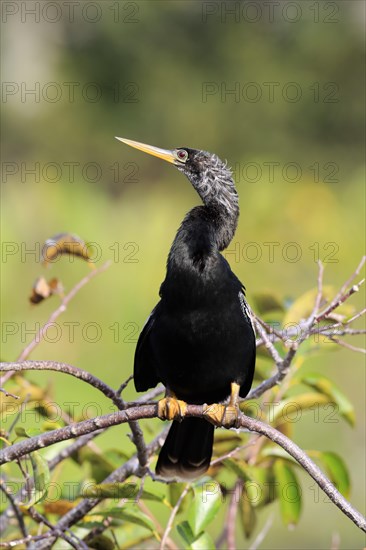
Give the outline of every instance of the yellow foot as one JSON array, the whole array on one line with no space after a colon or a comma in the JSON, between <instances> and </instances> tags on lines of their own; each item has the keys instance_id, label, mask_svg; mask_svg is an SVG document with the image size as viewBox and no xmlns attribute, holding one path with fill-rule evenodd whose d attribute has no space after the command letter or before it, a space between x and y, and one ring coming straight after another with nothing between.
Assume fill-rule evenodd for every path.
<instances>
[{"instance_id":1,"label":"yellow foot","mask_svg":"<svg viewBox=\"0 0 366 550\"><path fill-rule=\"evenodd\" d=\"M187 408L187 403L183 401L177 399L173 397L165 397L158 402L158 417L163 420L182 420L186 414Z\"/></svg>"},{"instance_id":2,"label":"yellow foot","mask_svg":"<svg viewBox=\"0 0 366 550\"><path fill-rule=\"evenodd\" d=\"M216 426L221 427L230 428L236 426L237 421L238 417L238 410L237 406L230 405L214 404L209 405L205 405L204 412L204 417L210 422Z\"/></svg>"}]
</instances>

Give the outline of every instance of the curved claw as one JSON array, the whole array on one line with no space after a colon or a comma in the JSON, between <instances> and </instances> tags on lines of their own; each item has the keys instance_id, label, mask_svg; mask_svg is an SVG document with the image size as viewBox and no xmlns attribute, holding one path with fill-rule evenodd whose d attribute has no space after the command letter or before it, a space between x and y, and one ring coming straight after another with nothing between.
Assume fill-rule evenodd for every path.
<instances>
[{"instance_id":1,"label":"curved claw","mask_svg":"<svg viewBox=\"0 0 366 550\"><path fill-rule=\"evenodd\" d=\"M187 403L181 400L177 400L176 398L172 397L165 397L158 402L158 417L163 420L182 420L186 414L187 408Z\"/></svg>"},{"instance_id":2,"label":"curved claw","mask_svg":"<svg viewBox=\"0 0 366 550\"><path fill-rule=\"evenodd\" d=\"M205 405L204 410L204 416L206 420L218 427L224 427L228 429L236 426L238 418L238 407L232 405L213 404L209 405Z\"/></svg>"}]
</instances>

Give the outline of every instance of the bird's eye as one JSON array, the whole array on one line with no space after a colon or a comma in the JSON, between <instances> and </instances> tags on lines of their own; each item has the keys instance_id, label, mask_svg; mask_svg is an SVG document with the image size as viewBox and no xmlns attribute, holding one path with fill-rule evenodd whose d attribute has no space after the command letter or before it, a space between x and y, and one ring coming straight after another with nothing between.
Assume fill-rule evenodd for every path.
<instances>
[{"instance_id":1,"label":"bird's eye","mask_svg":"<svg viewBox=\"0 0 366 550\"><path fill-rule=\"evenodd\" d=\"M176 152L176 156L179 161L184 162L188 159L188 155L187 151L183 150L179 150Z\"/></svg>"}]
</instances>

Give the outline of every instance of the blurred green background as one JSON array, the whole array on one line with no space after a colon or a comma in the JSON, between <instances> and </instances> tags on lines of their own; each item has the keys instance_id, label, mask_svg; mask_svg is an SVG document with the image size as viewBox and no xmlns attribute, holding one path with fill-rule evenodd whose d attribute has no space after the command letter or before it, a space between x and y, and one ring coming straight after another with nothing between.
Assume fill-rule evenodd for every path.
<instances>
[{"instance_id":1,"label":"blurred green background","mask_svg":"<svg viewBox=\"0 0 366 550\"><path fill-rule=\"evenodd\" d=\"M90 268L82 261L63 257L46 271L39 262L42 243L58 232L69 231L92 243L97 266L109 259L113 265L82 290L30 358L65 361L89 370L116 388L132 371L134 350L139 331L158 298L158 290L165 273L166 256L182 217L198 200L190 185L173 167L116 142L116 134L166 148L186 146L215 152L233 167L242 206L238 230L226 256L247 289L248 299L254 303L254 295L268 290L288 302L316 285L317 259L325 261L325 281L339 286L354 271L364 251L364 129L363 2L189 2L185 1L107 2L76 2L72 9L68 3L4 2L2 44L3 78L2 115L2 359L13 361L32 337L31 331L47 319L59 301L56 297L34 308L27 303L31 287L37 276L60 277L68 291ZM342 422L331 424L305 417L295 429L295 439L302 447L337 451L344 457L352 475L352 503L364 509L365 417L365 377L363 356L343 350L309 359L302 368L316 369L333 378L354 402L358 422L354 430ZM275 522L263 548L330 548L332 532L340 532L340 548L360 548L365 538L332 504L315 500L312 481L304 475L304 509L300 525L292 532L282 527L277 504L273 506ZM55 402L72 402L81 417L86 403L95 403L95 413L109 412L109 404L76 381L60 375L33 373L28 379L51 384ZM110 431L99 443L132 448L121 426ZM362 292L351 300L360 309L365 300ZM124 396L130 400L136 396L131 384ZM263 513L257 532L265 522Z\"/></svg>"}]
</instances>

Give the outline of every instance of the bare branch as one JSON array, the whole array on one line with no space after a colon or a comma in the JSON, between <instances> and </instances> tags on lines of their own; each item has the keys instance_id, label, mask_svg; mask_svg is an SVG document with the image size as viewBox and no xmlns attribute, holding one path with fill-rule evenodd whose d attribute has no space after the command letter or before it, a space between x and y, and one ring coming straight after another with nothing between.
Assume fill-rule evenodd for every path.
<instances>
[{"instance_id":1,"label":"bare branch","mask_svg":"<svg viewBox=\"0 0 366 550\"><path fill-rule=\"evenodd\" d=\"M240 479L236 481L231 497L228 508L226 520L226 532L227 546L228 550L236 550L236 542L235 535L236 519L238 507L241 498L243 487L243 481Z\"/></svg>"},{"instance_id":2,"label":"bare branch","mask_svg":"<svg viewBox=\"0 0 366 550\"><path fill-rule=\"evenodd\" d=\"M243 445L237 447L231 451L211 461L210 466L211 467L224 461L225 460L230 458L236 454L240 451L241 451L256 444L256 443L261 436L256 436L256 437L252 439L253 440Z\"/></svg>"},{"instance_id":3,"label":"bare branch","mask_svg":"<svg viewBox=\"0 0 366 550\"><path fill-rule=\"evenodd\" d=\"M166 526L166 528L163 535L160 546L160 550L164 550L170 532L175 518L178 512L184 498L187 494L192 484L188 483L187 483L179 497L174 507L173 508Z\"/></svg>"},{"instance_id":4,"label":"bare branch","mask_svg":"<svg viewBox=\"0 0 366 550\"><path fill-rule=\"evenodd\" d=\"M344 283L339 291L335 297L332 301L330 305L332 305L337 302L340 298L345 292L349 286L360 273L366 261L366 255L364 256L363 256L359 264L348 280Z\"/></svg>"},{"instance_id":5,"label":"bare branch","mask_svg":"<svg viewBox=\"0 0 366 550\"><path fill-rule=\"evenodd\" d=\"M61 538L67 542L71 547L77 550L89 550L86 544L78 538L75 534L71 533L72 537L60 531L56 531L52 524L32 506L28 508L28 512L32 518L37 523L41 525L43 524L50 528L53 535ZM77 539L74 542L73 538Z\"/></svg>"},{"instance_id":6,"label":"bare branch","mask_svg":"<svg viewBox=\"0 0 366 550\"><path fill-rule=\"evenodd\" d=\"M317 315L314 320L318 322L329 317L329 314L337 308L343 303L351 296L355 293L359 291L360 287L365 281L363 278L357 285L353 285L346 293L340 296L337 300L332 302L325 310Z\"/></svg>"},{"instance_id":7,"label":"bare branch","mask_svg":"<svg viewBox=\"0 0 366 550\"><path fill-rule=\"evenodd\" d=\"M308 320L308 324L310 328L313 324L315 318L318 313L320 306L322 298L323 284L324 266L320 260L318 260L318 265L319 269L318 274L318 289L317 293L313 310Z\"/></svg>"},{"instance_id":8,"label":"bare branch","mask_svg":"<svg viewBox=\"0 0 366 550\"><path fill-rule=\"evenodd\" d=\"M119 395L123 392L123 391L128 385L131 380L133 379L133 375L130 375L120 386L116 392L118 396Z\"/></svg>"},{"instance_id":9,"label":"bare branch","mask_svg":"<svg viewBox=\"0 0 366 550\"><path fill-rule=\"evenodd\" d=\"M284 379L288 372L289 368L298 348L297 344L294 342L285 357L277 367L278 368L277 373L270 378L262 382L255 388L250 391L244 400L255 399L259 397L266 391L272 388L280 383Z\"/></svg>"},{"instance_id":10,"label":"bare branch","mask_svg":"<svg viewBox=\"0 0 366 550\"><path fill-rule=\"evenodd\" d=\"M269 531L273 523L274 516L272 513L268 518L266 522L261 531L260 531L255 539L249 548L249 550L257 550L265 538Z\"/></svg>"},{"instance_id":11,"label":"bare branch","mask_svg":"<svg viewBox=\"0 0 366 550\"><path fill-rule=\"evenodd\" d=\"M112 262L108 261L100 267L92 271L75 285L72 289L62 300L60 305L51 315L44 325L40 329L32 340L21 353L18 358L18 361L24 361L34 349L42 340L48 329L63 312L65 312L69 303L82 288L92 279L110 267L111 263ZM0 379L0 386L3 386L6 381L11 378L15 371L11 371Z\"/></svg>"},{"instance_id":12,"label":"bare branch","mask_svg":"<svg viewBox=\"0 0 366 550\"><path fill-rule=\"evenodd\" d=\"M330 336L329 339L335 343L336 343L341 346L352 351L361 353L366 354L366 350L365 349L354 346L343 340Z\"/></svg>"},{"instance_id":13,"label":"bare branch","mask_svg":"<svg viewBox=\"0 0 366 550\"><path fill-rule=\"evenodd\" d=\"M7 489L6 484L3 479L0 479L0 490L4 493L6 497L9 501L11 507L18 522L20 530L23 536L23 537L27 537L28 535L23 516L11 492Z\"/></svg>"},{"instance_id":14,"label":"bare branch","mask_svg":"<svg viewBox=\"0 0 366 550\"><path fill-rule=\"evenodd\" d=\"M117 408L121 410L125 409L125 403L115 390L95 376L84 370L68 364L54 361L25 361L21 362L0 363L0 371L13 372L27 370L51 370L68 374L82 380L102 392L106 397L110 398ZM138 450L141 468L144 469L147 463L146 452L146 448L142 431L136 422L131 421L130 426L132 433L132 440Z\"/></svg>"},{"instance_id":15,"label":"bare branch","mask_svg":"<svg viewBox=\"0 0 366 550\"><path fill-rule=\"evenodd\" d=\"M55 361L22 361L20 362L0 362L0 371L13 373L28 370L50 370L70 375L87 383L103 393L107 397L111 399L118 408L123 408L125 404L121 405L121 398L117 396L115 390L113 389L101 380L89 372L69 364Z\"/></svg>"},{"instance_id":16,"label":"bare branch","mask_svg":"<svg viewBox=\"0 0 366 550\"><path fill-rule=\"evenodd\" d=\"M8 542L4 541L0 541L0 548L16 548L22 545L24 545L33 542L44 542L46 538L47 539L53 537L52 532L48 532L41 535L31 536L29 535L20 539L16 539Z\"/></svg>"},{"instance_id":17,"label":"bare branch","mask_svg":"<svg viewBox=\"0 0 366 550\"><path fill-rule=\"evenodd\" d=\"M20 397L14 394L13 394L10 392L1 387L0 388L0 392L4 393L6 397L11 397L15 399L20 399Z\"/></svg>"},{"instance_id":18,"label":"bare branch","mask_svg":"<svg viewBox=\"0 0 366 550\"><path fill-rule=\"evenodd\" d=\"M257 419L250 418L244 415L240 415L240 425L251 431L262 434L279 445L302 466L318 485L327 495L333 503L363 531L366 532L366 518L361 515L341 494L327 478L320 469L306 454L306 453L287 437L283 434L274 428Z\"/></svg>"},{"instance_id":19,"label":"bare branch","mask_svg":"<svg viewBox=\"0 0 366 550\"><path fill-rule=\"evenodd\" d=\"M366 308L365 308L359 312L352 317L347 321L343 324L347 325L351 323L358 318L362 316L366 313Z\"/></svg>"},{"instance_id":20,"label":"bare branch","mask_svg":"<svg viewBox=\"0 0 366 550\"><path fill-rule=\"evenodd\" d=\"M277 365L281 364L282 363L282 359L275 347L268 337L268 336L261 323L258 318L254 315L252 316L253 320L257 330L260 335L265 346L274 360Z\"/></svg>"},{"instance_id":21,"label":"bare branch","mask_svg":"<svg viewBox=\"0 0 366 550\"><path fill-rule=\"evenodd\" d=\"M30 438L5 449L0 452L0 464L12 461L33 451L53 444L60 441L89 433L98 429L104 428L143 418L153 418L157 416L157 405L144 405L98 417ZM287 451L310 475L338 508L346 515L361 529L366 532L366 519L357 511L351 505L337 490L316 465L300 448L282 433L261 421L248 417L241 413L238 418L237 428L245 428L250 431L264 435ZM187 416L204 417L204 407L200 405L187 405ZM113 480L117 471L107 477L109 483Z\"/></svg>"}]
</instances>

